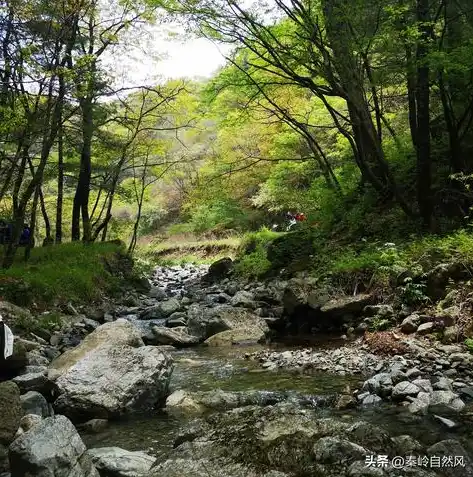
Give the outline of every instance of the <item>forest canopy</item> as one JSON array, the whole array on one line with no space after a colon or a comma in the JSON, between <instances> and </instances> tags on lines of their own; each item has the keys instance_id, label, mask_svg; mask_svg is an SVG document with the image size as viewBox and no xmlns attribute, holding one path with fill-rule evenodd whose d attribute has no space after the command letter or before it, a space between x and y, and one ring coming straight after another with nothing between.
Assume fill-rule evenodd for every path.
<instances>
[{"instance_id":1,"label":"forest canopy","mask_svg":"<svg viewBox=\"0 0 473 477\"><path fill-rule=\"evenodd\" d=\"M90 242L119 238L127 239L132 253L140 236L160 233L223 234L256 230L279 221L287 210L303 210L313 227L328 231L344 230L355 236L401 234L420 231L443 232L461 226L469 217L473 197L471 191L473 135L473 10L466 0L373 1L369 0L280 0L248 2L229 0L157 0L139 1L99 0L8 1L0 6L0 115L0 198L3 218L13 225L3 259L4 268L12 265L26 223L31 229L30 247L35 243L54 244L66 240ZM231 46L225 65L209 79L185 78L127 88L118 86L104 59L118 54L141 24L179 22L190 34Z\"/></svg>"}]
</instances>

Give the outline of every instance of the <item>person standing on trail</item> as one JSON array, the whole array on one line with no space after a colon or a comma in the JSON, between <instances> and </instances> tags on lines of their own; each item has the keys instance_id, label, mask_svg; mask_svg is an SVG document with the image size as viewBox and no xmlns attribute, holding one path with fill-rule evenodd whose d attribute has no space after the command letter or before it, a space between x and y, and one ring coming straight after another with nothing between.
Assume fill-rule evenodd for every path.
<instances>
[{"instance_id":1,"label":"person standing on trail","mask_svg":"<svg viewBox=\"0 0 473 477\"><path fill-rule=\"evenodd\" d=\"M13 354L13 343L14 339L13 334L9 327L5 324L1 315L0 316L0 369L2 368L1 364L9 357Z\"/></svg>"},{"instance_id":2,"label":"person standing on trail","mask_svg":"<svg viewBox=\"0 0 473 477\"><path fill-rule=\"evenodd\" d=\"M28 245L30 240L31 232L31 231L30 227L26 224L24 224L23 232L22 233L20 239L20 245Z\"/></svg>"}]
</instances>

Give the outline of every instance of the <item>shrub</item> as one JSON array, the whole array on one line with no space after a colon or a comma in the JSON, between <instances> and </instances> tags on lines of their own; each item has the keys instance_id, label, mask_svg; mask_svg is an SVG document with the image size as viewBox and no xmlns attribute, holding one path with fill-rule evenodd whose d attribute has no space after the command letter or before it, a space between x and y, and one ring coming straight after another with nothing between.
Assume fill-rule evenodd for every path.
<instances>
[{"instance_id":1,"label":"shrub","mask_svg":"<svg viewBox=\"0 0 473 477\"><path fill-rule=\"evenodd\" d=\"M246 234L242 240L238 253L238 258L235 267L236 273L247 278L252 278L264 276L270 271L272 264L267 255L269 245L278 237L282 235L263 227L260 231Z\"/></svg>"}]
</instances>

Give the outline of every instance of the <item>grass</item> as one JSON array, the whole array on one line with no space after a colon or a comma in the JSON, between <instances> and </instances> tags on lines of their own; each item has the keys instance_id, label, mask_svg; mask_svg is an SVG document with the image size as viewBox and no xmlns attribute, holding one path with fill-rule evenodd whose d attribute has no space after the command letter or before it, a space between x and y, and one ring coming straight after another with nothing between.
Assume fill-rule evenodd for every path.
<instances>
[{"instance_id":1,"label":"grass","mask_svg":"<svg viewBox=\"0 0 473 477\"><path fill-rule=\"evenodd\" d=\"M218 238L200 239L192 235L186 234L181 234L175 236L163 239L148 240L140 245L137 250L138 255L145 260L162 265L174 265L186 263L203 264L209 264L221 258L226 257L234 258L240 245L241 238L237 236L222 238Z\"/></svg>"},{"instance_id":2,"label":"grass","mask_svg":"<svg viewBox=\"0 0 473 477\"><path fill-rule=\"evenodd\" d=\"M455 261L473 267L473 233L467 228L443 235L411 236L393 243L382 240L369 239L337 240L319 230L302 229L294 233L280 234L264 229L260 232L246 235L239 250L236 269L239 275L260 278L284 268L289 270L294 264L301 265L313 275L330 286L352 294L358 285L365 290L370 289L382 290L391 289L402 284L403 291L414 298L422 298L421 284L404 281L408 277L418 277L430 270L439 263Z\"/></svg>"},{"instance_id":3,"label":"grass","mask_svg":"<svg viewBox=\"0 0 473 477\"><path fill-rule=\"evenodd\" d=\"M96 300L104 293L110 293L117 289L120 280L107 270L106 261L111 262L124 251L118 243L109 243L85 245L81 243L68 243L54 246L34 248L27 264L22 261L21 250L14 265L8 270L0 269L0 297L5 300L10 301L21 306L35 305L39 308L70 302L75 303L84 303Z\"/></svg>"}]
</instances>

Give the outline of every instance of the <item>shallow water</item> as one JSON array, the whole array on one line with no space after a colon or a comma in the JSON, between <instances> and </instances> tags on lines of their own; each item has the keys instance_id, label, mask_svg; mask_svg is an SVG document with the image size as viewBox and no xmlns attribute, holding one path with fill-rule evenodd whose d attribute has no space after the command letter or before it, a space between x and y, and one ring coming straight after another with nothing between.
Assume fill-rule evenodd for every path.
<instances>
[{"instance_id":1,"label":"shallow water","mask_svg":"<svg viewBox=\"0 0 473 477\"><path fill-rule=\"evenodd\" d=\"M351 392L362 383L361 377L331 375L323 373L309 375L287 371L264 371L255 362L243 359L246 353L262 349L262 345L249 347L215 348L197 348L173 352L175 367L170 384L171 392L180 389L195 391L207 391L218 389L229 391L248 391L252 390L282 392L289 399L303 399L306 406L316 402L315 396L328 395L340 392ZM473 420L468 417L454 420L459 424L457 429L449 430L432 416L426 417L413 416L401 407L384 405L380 407L342 411L338 411L331 408L319 409L315 406L322 417L337 416L348 419L355 417L383 427L392 435L410 434L426 445L430 445L443 439L452 438L459 439L473 451ZM128 450L144 450L162 459L171 448L178 431L188 422L186 418L172 418L163 411L154 414L110 424L106 430L96 435L82 434L87 447L118 446Z\"/></svg>"}]
</instances>

